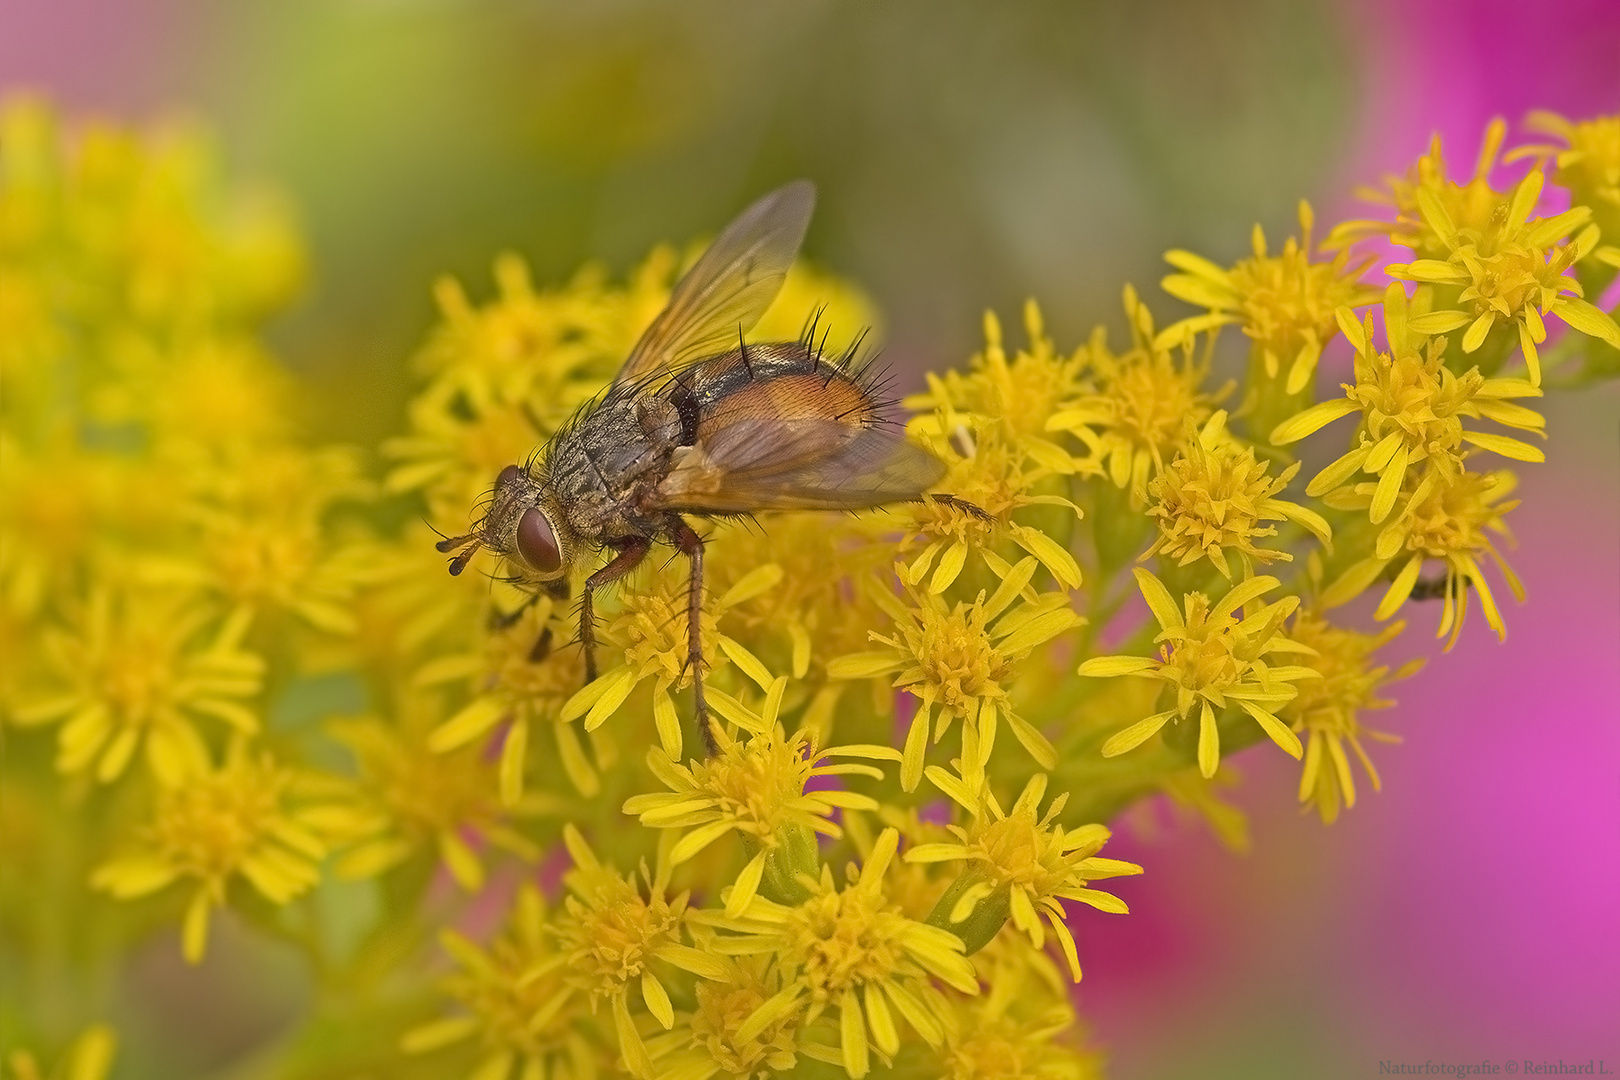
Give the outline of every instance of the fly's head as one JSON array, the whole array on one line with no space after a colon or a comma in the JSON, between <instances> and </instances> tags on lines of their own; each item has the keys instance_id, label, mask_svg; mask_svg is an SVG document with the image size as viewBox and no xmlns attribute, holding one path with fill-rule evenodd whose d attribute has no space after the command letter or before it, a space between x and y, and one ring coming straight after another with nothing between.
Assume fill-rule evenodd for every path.
<instances>
[{"instance_id":1,"label":"fly's head","mask_svg":"<svg viewBox=\"0 0 1620 1080\"><path fill-rule=\"evenodd\" d=\"M443 553L456 552L448 565L452 575L459 575L477 551L485 548L503 557L512 572L511 580L526 588L545 591L556 596L567 595L569 571L579 546L566 527L551 489L525 468L510 464L498 475L485 511L469 533L441 541L436 548Z\"/></svg>"}]
</instances>

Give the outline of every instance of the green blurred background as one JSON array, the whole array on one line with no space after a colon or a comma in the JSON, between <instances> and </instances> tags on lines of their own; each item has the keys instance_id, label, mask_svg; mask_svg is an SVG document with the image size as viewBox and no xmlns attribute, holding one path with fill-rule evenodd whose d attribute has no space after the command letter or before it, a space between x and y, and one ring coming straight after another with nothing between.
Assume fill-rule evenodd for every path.
<instances>
[{"instance_id":1,"label":"green blurred background","mask_svg":"<svg viewBox=\"0 0 1620 1080\"><path fill-rule=\"evenodd\" d=\"M1245 253L1256 221L1276 244L1295 227L1296 200L1311 198L1323 223L1357 212L1349 188L1411 161L1439 129L1465 170L1487 118L1546 106L1580 117L1620 108L1620 4L1598 0L1551 5L1261 0L1107 3L807 0L799 3L459 0L7 0L0 8L0 87L45 89L68 110L139 121L180 110L215 130L232 173L275 183L295 202L313 252L314 282L301 306L272 329L277 351L311 381L316 434L369 447L397 428L410 384L406 363L434 317L429 285L447 271L484 298L497 251L523 253L540 283L559 282L590 258L622 273L654 244L713 232L754 195L797 175L815 179L823 199L805 247L812 259L867 288L884 314L884 357L906 378L967 359L988 306L1010 322L1026 295L1040 299L1059 345L1072 348L1100 320L1120 331L1119 287L1134 280L1163 318L1187 313L1157 290L1165 248L1186 246L1224 262ZM1150 809L1122 826L1118 855L1149 865L1120 891L1134 907L1129 919L1079 918L1086 1009L1123 1079L1378 1076L1381 1059L1604 1058L1619 1072L1620 748L1613 719L1620 686L1620 578L1612 554L1620 519L1613 387L1550 403L1549 464L1527 478L1522 572L1533 596L1504 647L1473 627L1462 648L1414 682L1388 724L1409 740L1379 757L1388 788L1330 829L1294 816L1288 763L1244 759L1258 845L1243 859ZM122 997L127 1077L249 1077L302 1006L303 972L227 929L202 970L185 970L168 940L137 959Z\"/></svg>"}]
</instances>

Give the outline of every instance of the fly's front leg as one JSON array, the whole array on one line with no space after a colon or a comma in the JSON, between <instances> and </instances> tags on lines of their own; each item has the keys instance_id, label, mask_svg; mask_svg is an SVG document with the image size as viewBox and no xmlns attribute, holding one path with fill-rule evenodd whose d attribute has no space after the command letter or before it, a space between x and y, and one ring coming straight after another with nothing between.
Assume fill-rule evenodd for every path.
<instances>
[{"instance_id":1,"label":"fly's front leg","mask_svg":"<svg viewBox=\"0 0 1620 1080\"><path fill-rule=\"evenodd\" d=\"M595 681L597 674L595 655L594 609L593 602L595 590L626 575L642 561L651 546L650 540L642 537L631 537L615 543L618 553L615 558L589 576L584 583L581 599L579 639L583 650L586 670L586 684Z\"/></svg>"},{"instance_id":2,"label":"fly's front leg","mask_svg":"<svg viewBox=\"0 0 1620 1080\"><path fill-rule=\"evenodd\" d=\"M688 612L688 647L687 664L693 674L694 715L701 736L710 755L716 755L718 749L711 727L704 691L701 633L703 559L703 540L686 522L677 518L672 532L679 549L688 556L690 565L690 578Z\"/></svg>"}]
</instances>

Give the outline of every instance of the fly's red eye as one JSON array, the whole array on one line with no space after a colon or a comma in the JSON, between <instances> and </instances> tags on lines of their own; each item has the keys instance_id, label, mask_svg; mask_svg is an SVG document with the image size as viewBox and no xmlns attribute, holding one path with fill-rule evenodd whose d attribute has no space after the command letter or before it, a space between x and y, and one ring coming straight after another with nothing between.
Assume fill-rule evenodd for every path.
<instances>
[{"instance_id":1,"label":"fly's red eye","mask_svg":"<svg viewBox=\"0 0 1620 1080\"><path fill-rule=\"evenodd\" d=\"M504 487L517 480L520 475L522 470L516 465L507 465L500 473L497 478L496 484L497 488Z\"/></svg>"},{"instance_id":2,"label":"fly's red eye","mask_svg":"<svg viewBox=\"0 0 1620 1080\"><path fill-rule=\"evenodd\" d=\"M560 569L561 563L559 549L552 528L542 513L535 509L526 509L520 519L517 530L517 548L522 560L535 570L547 573Z\"/></svg>"}]
</instances>

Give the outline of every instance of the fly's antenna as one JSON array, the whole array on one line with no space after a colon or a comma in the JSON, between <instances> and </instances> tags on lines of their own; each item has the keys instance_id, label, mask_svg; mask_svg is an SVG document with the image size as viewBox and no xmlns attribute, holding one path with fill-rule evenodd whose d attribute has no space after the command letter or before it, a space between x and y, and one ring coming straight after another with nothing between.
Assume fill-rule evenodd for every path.
<instances>
[{"instance_id":1,"label":"fly's antenna","mask_svg":"<svg viewBox=\"0 0 1620 1080\"><path fill-rule=\"evenodd\" d=\"M452 576L459 576L473 556L483 546L481 537L476 533L470 533L461 536L443 539L435 545L436 551L445 554L462 549L449 561L449 571Z\"/></svg>"}]
</instances>

